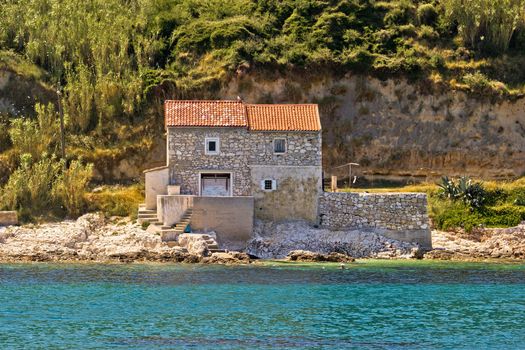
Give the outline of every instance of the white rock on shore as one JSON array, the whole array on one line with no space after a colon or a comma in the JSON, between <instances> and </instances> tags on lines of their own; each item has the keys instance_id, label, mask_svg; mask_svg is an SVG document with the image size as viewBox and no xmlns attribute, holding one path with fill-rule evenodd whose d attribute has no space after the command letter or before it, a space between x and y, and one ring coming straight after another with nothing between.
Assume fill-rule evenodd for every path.
<instances>
[{"instance_id":1,"label":"white rock on shore","mask_svg":"<svg viewBox=\"0 0 525 350\"><path fill-rule=\"evenodd\" d=\"M515 227L507 228L495 228L475 229L472 233L467 233L463 231L452 232L432 231L432 242L434 250L426 254L424 258L443 259L481 259L492 258L521 259L525 259L525 222Z\"/></svg>"},{"instance_id":2,"label":"white rock on shore","mask_svg":"<svg viewBox=\"0 0 525 350\"><path fill-rule=\"evenodd\" d=\"M160 236L152 235L146 232L138 225L132 223L126 219L121 219L112 222L107 220L100 214L87 214L74 221L67 221L37 225L28 225L20 227L8 227L0 232L0 260L25 260L34 261L63 260L89 260L93 261L118 260L133 260L140 259L153 260L176 259L183 258L180 247L170 248L160 240Z\"/></svg>"},{"instance_id":3,"label":"white rock on shore","mask_svg":"<svg viewBox=\"0 0 525 350\"><path fill-rule=\"evenodd\" d=\"M352 231L334 231L314 228L304 222L297 221L277 224L265 223L259 221L255 223L254 237L248 244L248 253L265 259L284 258L292 250L304 250L322 253L339 252L357 258L411 258L420 256L421 252L417 244L396 241L375 233L356 230Z\"/></svg>"}]
</instances>

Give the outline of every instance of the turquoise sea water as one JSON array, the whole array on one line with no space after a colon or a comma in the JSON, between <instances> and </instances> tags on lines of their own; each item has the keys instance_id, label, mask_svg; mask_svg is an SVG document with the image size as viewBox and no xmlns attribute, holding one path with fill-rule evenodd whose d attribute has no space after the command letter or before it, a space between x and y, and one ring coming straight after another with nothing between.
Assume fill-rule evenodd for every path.
<instances>
[{"instance_id":1,"label":"turquoise sea water","mask_svg":"<svg viewBox=\"0 0 525 350\"><path fill-rule=\"evenodd\" d=\"M307 266L280 264L265 266L231 267L188 265L86 265L30 264L0 265L0 349L61 349L372 349L525 349L525 265L507 264L412 262L384 262L370 261L356 264L340 271L335 264Z\"/></svg>"}]
</instances>

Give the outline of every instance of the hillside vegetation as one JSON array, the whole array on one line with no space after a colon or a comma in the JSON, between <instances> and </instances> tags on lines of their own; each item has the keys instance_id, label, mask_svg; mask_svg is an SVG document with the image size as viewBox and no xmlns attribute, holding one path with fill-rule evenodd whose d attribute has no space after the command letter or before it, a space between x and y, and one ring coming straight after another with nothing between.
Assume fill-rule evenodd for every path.
<instances>
[{"instance_id":1,"label":"hillside vegetation","mask_svg":"<svg viewBox=\"0 0 525 350\"><path fill-rule=\"evenodd\" d=\"M525 72L521 67L525 45L525 0L472 0L467 7L462 0L418 1L412 0L375 1L371 0L16 0L2 0L0 4L0 69L25 76L61 93L60 98L65 117L67 162L51 178L42 180L52 189L57 179L67 175L69 164L86 168L76 170L89 171L91 162L99 172L131 155L150 149L154 138L162 133L162 99L212 97L218 88L234 76L251 70L281 72L292 70L334 74L353 72L382 77L399 76L427 84L468 91L476 95L508 98L522 94L525 87ZM4 186L1 207L20 209L37 200L26 195L27 203L6 198L6 189L16 185L13 177L21 171L28 171L44 161L59 162L58 104L56 95L49 105L38 105L34 113L13 113L0 117L0 186ZM54 198L62 209L66 200ZM63 210L74 216L78 209ZM87 203L75 205L83 209Z\"/></svg>"}]
</instances>

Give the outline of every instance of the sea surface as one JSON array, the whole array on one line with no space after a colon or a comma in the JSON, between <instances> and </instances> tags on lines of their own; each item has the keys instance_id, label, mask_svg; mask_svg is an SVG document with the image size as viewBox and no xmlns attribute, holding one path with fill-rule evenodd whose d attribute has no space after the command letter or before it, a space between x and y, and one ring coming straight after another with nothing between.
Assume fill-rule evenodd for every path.
<instances>
[{"instance_id":1,"label":"sea surface","mask_svg":"<svg viewBox=\"0 0 525 350\"><path fill-rule=\"evenodd\" d=\"M525 349L525 264L467 263L416 261L365 261L352 264L342 271L337 264L292 265L281 263L268 263L264 266L248 266L226 267L221 266L138 264L125 265L81 264L16 264L0 265L0 349L329 349Z\"/></svg>"}]
</instances>

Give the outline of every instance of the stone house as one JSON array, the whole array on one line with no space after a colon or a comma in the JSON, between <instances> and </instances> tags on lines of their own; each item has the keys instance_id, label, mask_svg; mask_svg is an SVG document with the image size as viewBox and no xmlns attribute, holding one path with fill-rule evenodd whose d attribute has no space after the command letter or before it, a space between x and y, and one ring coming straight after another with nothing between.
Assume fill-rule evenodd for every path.
<instances>
[{"instance_id":1,"label":"stone house","mask_svg":"<svg viewBox=\"0 0 525 350\"><path fill-rule=\"evenodd\" d=\"M277 221L295 219L316 223L318 219L318 199L322 192L322 177L321 128L318 106L314 104L248 104L241 101L167 100L164 105L167 146L167 166L146 170L146 201L139 211L139 219L151 221L162 233L164 240L175 239L189 224L192 230L203 231L216 231L219 242L245 242L252 234L254 219Z\"/></svg>"}]
</instances>

